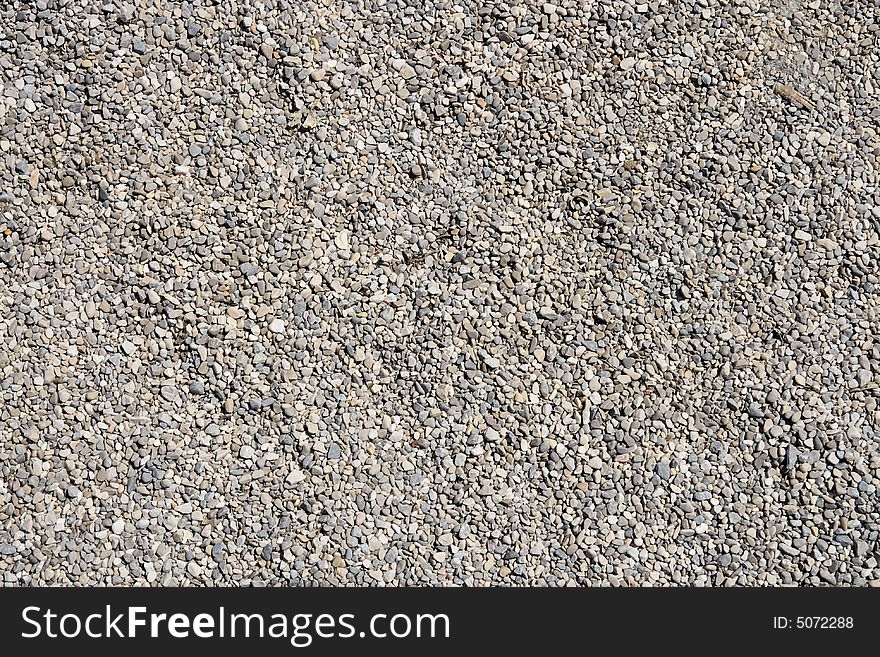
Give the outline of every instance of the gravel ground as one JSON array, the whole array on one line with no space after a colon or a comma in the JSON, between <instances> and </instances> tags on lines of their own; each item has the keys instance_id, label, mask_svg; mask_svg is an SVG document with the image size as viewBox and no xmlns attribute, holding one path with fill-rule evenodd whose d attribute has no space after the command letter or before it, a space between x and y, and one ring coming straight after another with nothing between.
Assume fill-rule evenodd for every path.
<instances>
[{"instance_id":1,"label":"gravel ground","mask_svg":"<svg viewBox=\"0 0 880 657\"><path fill-rule=\"evenodd\" d=\"M0 9L0 570L5 584L326 585L880 585L880 315L879 290L880 11L874 1L608 0L497 2L291 1L37 0Z\"/></svg>"}]
</instances>

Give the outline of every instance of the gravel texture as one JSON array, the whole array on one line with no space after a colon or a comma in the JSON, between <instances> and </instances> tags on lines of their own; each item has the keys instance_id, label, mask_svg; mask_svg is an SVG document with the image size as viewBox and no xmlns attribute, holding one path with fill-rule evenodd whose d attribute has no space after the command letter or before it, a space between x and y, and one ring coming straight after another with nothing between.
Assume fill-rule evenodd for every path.
<instances>
[{"instance_id":1,"label":"gravel texture","mask_svg":"<svg viewBox=\"0 0 880 657\"><path fill-rule=\"evenodd\" d=\"M327 585L878 585L880 454L880 186L880 9L870 0L584 0L505 2L284 1L38 0L4 5L0 17L0 566L4 584Z\"/></svg>"}]
</instances>

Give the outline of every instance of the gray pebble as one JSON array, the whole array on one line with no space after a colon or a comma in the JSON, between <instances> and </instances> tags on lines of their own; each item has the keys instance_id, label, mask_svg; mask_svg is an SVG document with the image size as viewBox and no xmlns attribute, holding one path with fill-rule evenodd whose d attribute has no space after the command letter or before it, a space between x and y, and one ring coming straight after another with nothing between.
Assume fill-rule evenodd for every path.
<instances>
[{"instance_id":1,"label":"gray pebble","mask_svg":"<svg viewBox=\"0 0 880 657\"><path fill-rule=\"evenodd\" d=\"M167 17L143 0L126 0L83 15L79 3L21 3L3 14L0 48L5 84L0 95L0 403L0 568L4 585L148 586L501 586L860 586L880 582L876 499L880 470L880 323L876 310L880 220L876 22L872 3L799 3L782 0L687 4L534 2L432 8L373 3L367 20L339 2L295 13L275 2L240 11L222 3L177 3Z\"/></svg>"}]
</instances>

